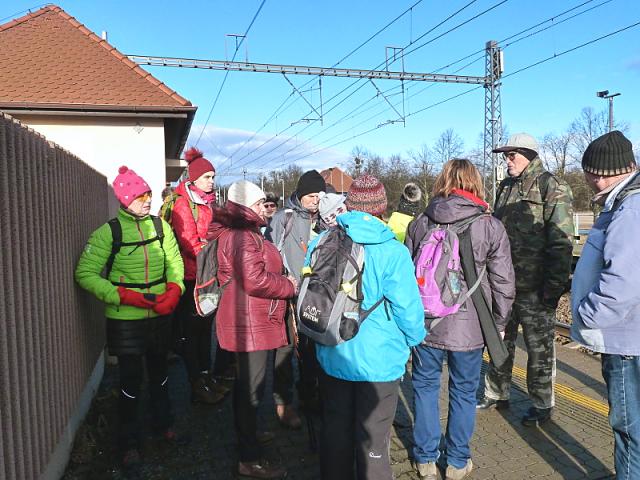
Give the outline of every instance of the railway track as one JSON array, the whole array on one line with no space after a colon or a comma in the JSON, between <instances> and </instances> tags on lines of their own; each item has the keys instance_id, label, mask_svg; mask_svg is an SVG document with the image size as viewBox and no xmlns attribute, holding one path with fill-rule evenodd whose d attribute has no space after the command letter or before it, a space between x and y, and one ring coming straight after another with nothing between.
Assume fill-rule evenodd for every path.
<instances>
[{"instance_id":1,"label":"railway track","mask_svg":"<svg viewBox=\"0 0 640 480\"><path fill-rule=\"evenodd\" d=\"M556 321L555 324L555 331L556 335L569 339L570 337L570 328L572 326L568 323Z\"/></svg>"}]
</instances>

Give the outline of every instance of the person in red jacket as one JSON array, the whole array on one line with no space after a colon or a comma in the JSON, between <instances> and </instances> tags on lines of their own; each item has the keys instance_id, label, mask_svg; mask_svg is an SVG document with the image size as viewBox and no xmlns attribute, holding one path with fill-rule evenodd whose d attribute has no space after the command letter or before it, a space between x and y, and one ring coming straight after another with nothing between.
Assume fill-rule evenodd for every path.
<instances>
[{"instance_id":1,"label":"person in red jacket","mask_svg":"<svg viewBox=\"0 0 640 480\"><path fill-rule=\"evenodd\" d=\"M221 401L228 389L216 383L210 373L211 361L211 337L213 316L205 318L199 317L196 312L193 293L196 279L196 256L206 243L206 234L212 219L212 206L216 199L214 187L215 169L197 148L191 148L185 154L185 159L188 163L188 178L179 184L175 191L177 195L171 217L171 222L183 257L185 273L185 291L177 308L174 319L176 323L177 335L181 342L179 351L184 360L192 390L192 401L208 404L215 404Z\"/></svg>"},{"instance_id":2,"label":"person in red jacket","mask_svg":"<svg viewBox=\"0 0 640 480\"><path fill-rule=\"evenodd\" d=\"M257 434L257 407L263 396L268 365L268 351L276 350L276 364L280 361L277 349L287 344L288 340L284 318L287 305L286 299L292 298L296 294L297 283L294 277L283 276L283 262L276 247L261 236L260 229L266 225L264 204L265 194L259 187L248 181L240 181L230 186L228 193L228 199L223 210L215 210L210 232L209 239L218 239L217 257L219 262L218 279L224 289L217 312L216 331L220 347L236 354L236 380L234 385L233 406L239 449L238 475L259 478L281 478L287 471L281 466L270 464L262 460L261 443L268 437Z\"/></svg>"}]
</instances>

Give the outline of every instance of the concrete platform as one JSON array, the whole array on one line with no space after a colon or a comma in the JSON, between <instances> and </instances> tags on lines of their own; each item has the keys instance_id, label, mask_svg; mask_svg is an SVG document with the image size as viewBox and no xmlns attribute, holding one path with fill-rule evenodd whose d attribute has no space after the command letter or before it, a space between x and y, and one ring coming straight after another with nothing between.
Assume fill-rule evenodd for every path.
<instances>
[{"instance_id":1,"label":"concrete platform","mask_svg":"<svg viewBox=\"0 0 640 480\"><path fill-rule=\"evenodd\" d=\"M473 460L476 467L468 479L504 479L515 480L531 478L562 479L598 479L613 478L613 439L607 420L607 408L599 358L581 352L571 346L558 346L556 409L554 419L539 429L521 426L520 419L529 406L524 375L526 357L521 348L517 353L510 410L504 411L490 411L479 414L472 443ZM170 375L172 401L177 418L177 430L191 433L192 443L185 447L170 447L148 437L143 452L145 464L139 475L133 478L178 480L187 479L227 479L236 478L233 472L236 460L234 432L230 398L215 407L189 404L188 386L182 364L178 361L172 364ZM117 468L117 457L114 449L116 382L115 368L109 367L99 394L85 423L79 432L70 464L64 477L68 480L89 479L93 480L130 478ZM309 450L308 430L291 431L281 428L277 423L270 395L266 395L260 414L261 427L276 432L277 438L267 449L267 457L287 465L290 479L319 479L318 455ZM410 463L412 440L412 389L409 375L404 381L393 433L391 455L396 478L405 480L418 478ZM441 420L446 423L446 394L441 394ZM318 433L321 427L319 419L314 419ZM443 393L446 382L443 378Z\"/></svg>"}]
</instances>

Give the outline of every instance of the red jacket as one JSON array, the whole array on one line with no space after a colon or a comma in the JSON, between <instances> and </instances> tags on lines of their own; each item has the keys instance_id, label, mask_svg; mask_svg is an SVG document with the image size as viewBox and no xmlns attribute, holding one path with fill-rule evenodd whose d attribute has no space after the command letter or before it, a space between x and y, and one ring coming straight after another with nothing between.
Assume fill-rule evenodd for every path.
<instances>
[{"instance_id":1,"label":"red jacket","mask_svg":"<svg viewBox=\"0 0 640 480\"><path fill-rule=\"evenodd\" d=\"M212 210L196 193L192 192L190 197L187 191L186 182L181 182L175 190L179 196L176 200L173 209L172 218L171 222L177 239L184 262L185 280L195 280L196 276L196 255L205 244L206 234L212 219ZM194 205L198 213L197 224L188 198L191 198Z\"/></svg>"},{"instance_id":2,"label":"red jacket","mask_svg":"<svg viewBox=\"0 0 640 480\"><path fill-rule=\"evenodd\" d=\"M283 264L279 253L272 243L264 239L260 233L260 227L267 225L259 216L250 209L228 200L224 210L216 209L214 214L215 220L211 225L209 239L219 238L217 254L219 263L218 279L224 289L216 317L216 330L218 341L223 349L236 352L248 352L274 349L287 344L287 336L284 318L287 302L283 299L292 298L295 294L295 290L291 282L282 274Z\"/></svg>"}]
</instances>

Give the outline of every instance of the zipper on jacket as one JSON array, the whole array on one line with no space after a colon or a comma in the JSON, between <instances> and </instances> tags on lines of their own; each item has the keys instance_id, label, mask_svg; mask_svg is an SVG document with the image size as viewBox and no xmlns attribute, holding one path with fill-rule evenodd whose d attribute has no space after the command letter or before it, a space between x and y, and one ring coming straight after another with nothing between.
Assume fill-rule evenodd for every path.
<instances>
[{"instance_id":1,"label":"zipper on jacket","mask_svg":"<svg viewBox=\"0 0 640 480\"><path fill-rule=\"evenodd\" d=\"M149 284L149 259L147 246L146 244L142 246L145 260L145 283ZM136 220L136 226L140 236L140 240L143 241L145 240L144 235L140 226L140 220ZM146 308L147 318L150 318L150 310ZM147 293L150 293L150 287L146 287Z\"/></svg>"}]
</instances>

